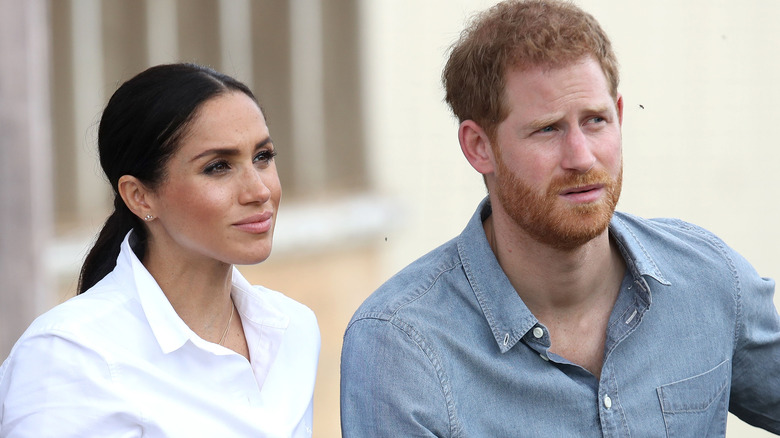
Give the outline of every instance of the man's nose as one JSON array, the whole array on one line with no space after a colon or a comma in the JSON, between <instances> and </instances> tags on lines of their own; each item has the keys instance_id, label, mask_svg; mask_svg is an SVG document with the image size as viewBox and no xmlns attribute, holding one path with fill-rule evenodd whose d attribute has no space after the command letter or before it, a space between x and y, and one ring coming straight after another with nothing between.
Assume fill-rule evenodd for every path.
<instances>
[{"instance_id":1,"label":"man's nose","mask_svg":"<svg viewBox=\"0 0 780 438\"><path fill-rule=\"evenodd\" d=\"M567 132L564 142L562 153L561 166L566 170L570 170L582 173L587 173L595 164L596 158L592 151L592 146L590 141L580 127L578 127Z\"/></svg>"}]
</instances>

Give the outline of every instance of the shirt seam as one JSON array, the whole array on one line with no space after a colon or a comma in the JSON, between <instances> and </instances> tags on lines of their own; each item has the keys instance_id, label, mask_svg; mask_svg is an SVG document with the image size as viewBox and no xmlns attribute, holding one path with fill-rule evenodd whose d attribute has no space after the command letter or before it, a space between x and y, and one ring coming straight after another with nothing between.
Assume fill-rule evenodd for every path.
<instances>
[{"instance_id":1,"label":"shirt seam","mask_svg":"<svg viewBox=\"0 0 780 438\"><path fill-rule=\"evenodd\" d=\"M410 324L398 317L393 317L387 321L406 334L424 354L435 370L445 403L448 415L450 434L453 437L459 436L459 430L456 410L449 378L438 356L428 344L423 336Z\"/></svg>"},{"instance_id":2,"label":"shirt seam","mask_svg":"<svg viewBox=\"0 0 780 438\"><path fill-rule=\"evenodd\" d=\"M422 284L423 287L415 288L414 293L410 293L408 297L405 297L405 301L397 303L392 307L387 308L384 310L371 310L361 311L359 309L347 326L346 331L356 322L360 319L370 318L389 321L405 308L426 295L433 290L441 277L452 270L457 269L460 265L460 261L452 261L452 266L443 265L437 273L436 273L428 284Z\"/></svg>"},{"instance_id":3,"label":"shirt seam","mask_svg":"<svg viewBox=\"0 0 780 438\"><path fill-rule=\"evenodd\" d=\"M438 282L441 277L446 274L459 267L460 263L458 261L454 261L452 266L443 265L440 269L438 273L434 275L429 284L424 288L420 288L419 292L414 296L409 297L408 301L402 304L399 304L397 308L392 312L393 317L394 316L405 307L413 303L429 293L435 286Z\"/></svg>"},{"instance_id":4,"label":"shirt seam","mask_svg":"<svg viewBox=\"0 0 780 438\"><path fill-rule=\"evenodd\" d=\"M732 299L735 305L734 336L733 341L735 346L734 351L738 351L739 339L742 329L742 298L741 281L737 267L733 260L728 254L725 244L711 233L701 228L680 220L675 220L681 228L682 228L698 234L714 247L719 255L723 258L730 270L733 282L733 290Z\"/></svg>"},{"instance_id":5,"label":"shirt seam","mask_svg":"<svg viewBox=\"0 0 780 438\"><path fill-rule=\"evenodd\" d=\"M622 395L616 373L613 371L611 366L604 368L609 374L609 380L611 380L611 385L614 389L614 397L612 397L613 407L613 412L617 412L619 415L619 420L624 436L629 437L631 436L630 430L624 409L622 405Z\"/></svg>"},{"instance_id":6,"label":"shirt seam","mask_svg":"<svg viewBox=\"0 0 780 438\"><path fill-rule=\"evenodd\" d=\"M109 359L101 349L76 341L81 337L73 331L64 329L56 326L50 326L25 337L28 339L41 336L52 337L56 337L90 351L102 360L102 362L106 369L107 377L111 384L117 387L122 387L121 378L121 366L115 361ZM138 426L144 429L149 420L146 410L132 402L138 417Z\"/></svg>"},{"instance_id":7,"label":"shirt seam","mask_svg":"<svg viewBox=\"0 0 780 438\"><path fill-rule=\"evenodd\" d=\"M435 372L445 403L445 407L447 412L450 434L451 437L460 437L461 429L458 422L456 409L449 378L433 348L431 348L425 340L424 336L417 331L411 324L396 316L383 312L365 312L351 321L345 332L345 337L355 323L366 320L374 320L386 322L400 331L423 353Z\"/></svg>"}]
</instances>

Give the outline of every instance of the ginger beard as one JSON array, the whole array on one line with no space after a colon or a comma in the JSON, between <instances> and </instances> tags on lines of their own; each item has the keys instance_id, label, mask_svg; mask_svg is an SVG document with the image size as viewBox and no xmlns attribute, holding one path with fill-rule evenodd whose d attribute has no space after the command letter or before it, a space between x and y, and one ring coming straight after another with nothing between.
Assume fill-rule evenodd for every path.
<instances>
[{"instance_id":1,"label":"ginger beard","mask_svg":"<svg viewBox=\"0 0 780 438\"><path fill-rule=\"evenodd\" d=\"M508 169L498 148L494 148L497 163L495 192L498 200L511 219L526 233L539 242L560 250L572 250L579 247L598 236L607 228L616 207L622 187L622 162L617 178L613 179L604 169L592 169L585 173L569 173L552 181L545 193L540 193L520 179ZM558 197L562 191L572 187L583 186L592 184L603 184L607 195L595 202L581 205L568 205Z\"/></svg>"}]
</instances>

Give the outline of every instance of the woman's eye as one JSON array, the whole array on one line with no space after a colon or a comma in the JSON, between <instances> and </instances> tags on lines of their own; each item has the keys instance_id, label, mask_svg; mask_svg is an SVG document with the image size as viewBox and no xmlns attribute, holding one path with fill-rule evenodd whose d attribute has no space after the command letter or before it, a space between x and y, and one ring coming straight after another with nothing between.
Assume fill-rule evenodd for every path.
<instances>
[{"instance_id":1,"label":"woman's eye","mask_svg":"<svg viewBox=\"0 0 780 438\"><path fill-rule=\"evenodd\" d=\"M277 153L275 150L263 150L256 155L254 160L255 162L268 163L273 160Z\"/></svg>"},{"instance_id":2,"label":"woman's eye","mask_svg":"<svg viewBox=\"0 0 780 438\"><path fill-rule=\"evenodd\" d=\"M209 174L219 173L227 171L229 167L227 163L223 161L218 161L210 164L204 169L204 173Z\"/></svg>"}]
</instances>

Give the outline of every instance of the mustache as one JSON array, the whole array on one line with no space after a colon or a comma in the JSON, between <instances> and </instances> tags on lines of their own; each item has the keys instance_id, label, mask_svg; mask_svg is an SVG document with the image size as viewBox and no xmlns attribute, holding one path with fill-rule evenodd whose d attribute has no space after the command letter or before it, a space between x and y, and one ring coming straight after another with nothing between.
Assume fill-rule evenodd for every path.
<instances>
[{"instance_id":1,"label":"mustache","mask_svg":"<svg viewBox=\"0 0 780 438\"><path fill-rule=\"evenodd\" d=\"M602 184L608 188L617 182L610 176L608 172L602 169L595 169L586 173L570 172L551 181L548 191L549 194L557 196L558 193L570 188L591 185Z\"/></svg>"}]
</instances>

